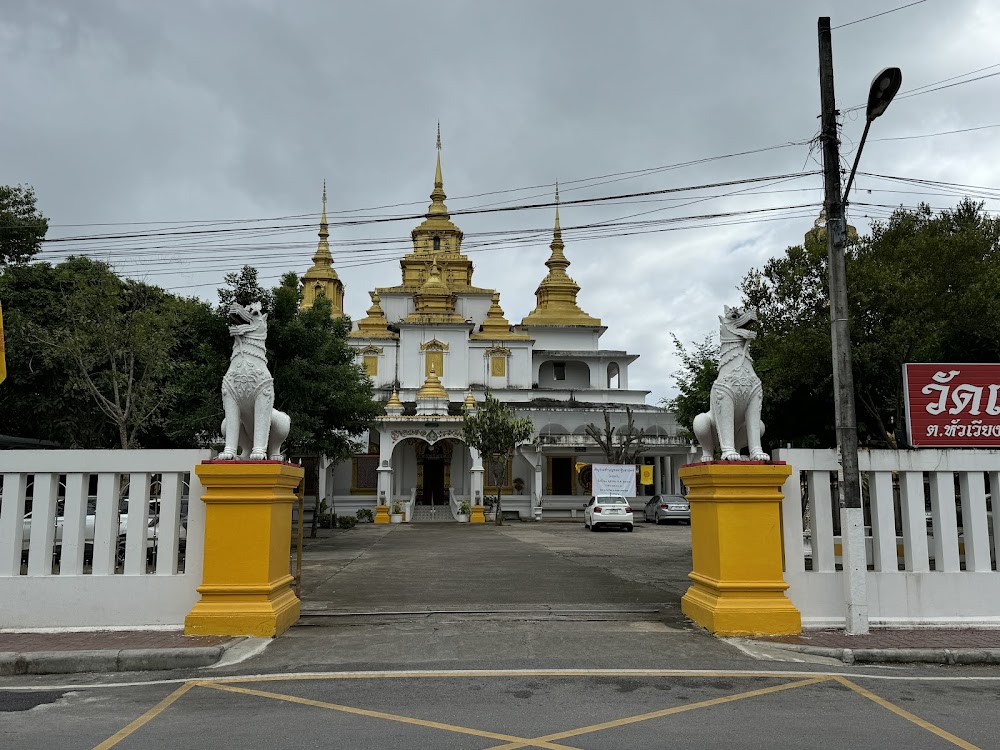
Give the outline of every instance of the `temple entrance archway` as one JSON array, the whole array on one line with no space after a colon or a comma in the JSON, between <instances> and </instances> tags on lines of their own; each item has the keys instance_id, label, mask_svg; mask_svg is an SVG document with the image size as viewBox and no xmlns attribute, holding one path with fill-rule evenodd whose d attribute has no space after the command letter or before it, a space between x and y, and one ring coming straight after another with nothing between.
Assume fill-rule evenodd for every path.
<instances>
[{"instance_id":1,"label":"temple entrance archway","mask_svg":"<svg viewBox=\"0 0 1000 750\"><path fill-rule=\"evenodd\" d=\"M452 464L454 444L451 440L443 440L431 444L421 441L416 443L415 448L417 464L417 482L416 505L443 505L448 503L452 486Z\"/></svg>"}]
</instances>

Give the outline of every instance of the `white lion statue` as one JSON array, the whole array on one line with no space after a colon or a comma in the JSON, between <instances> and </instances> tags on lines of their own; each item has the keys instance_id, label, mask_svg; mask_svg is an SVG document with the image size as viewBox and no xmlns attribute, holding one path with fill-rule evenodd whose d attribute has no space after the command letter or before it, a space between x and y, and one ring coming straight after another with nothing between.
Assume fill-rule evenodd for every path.
<instances>
[{"instance_id":1,"label":"white lion statue","mask_svg":"<svg viewBox=\"0 0 1000 750\"><path fill-rule=\"evenodd\" d=\"M757 318L755 311L725 306L723 316L719 316L721 343L719 361L719 374L711 389L709 412L698 415L693 422L693 430L702 449L701 461L713 461L716 447L721 451L721 459L725 461L745 460L739 451L746 446L749 450L749 460L766 461L771 457L762 449L761 440L765 427L761 421L762 385L753 368L749 347L756 334L754 330Z\"/></svg>"},{"instance_id":2,"label":"white lion statue","mask_svg":"<svg viewBox=\"0 0 1000 750\"><path fill-rule=\"evenodd\" d=\"M282 460L281 445L287 436L290 428L290 419L288 415L273 408L274 398L273 379L267 367L265 342L267 334L267 315L261 311L261 303L255 302L245 307L234 302L229 309L229 333L234 339L231 362L222 384L222 394L225 417L222 427L225 445L218 458L222 460Z\"/></svg>"}]
</instances>

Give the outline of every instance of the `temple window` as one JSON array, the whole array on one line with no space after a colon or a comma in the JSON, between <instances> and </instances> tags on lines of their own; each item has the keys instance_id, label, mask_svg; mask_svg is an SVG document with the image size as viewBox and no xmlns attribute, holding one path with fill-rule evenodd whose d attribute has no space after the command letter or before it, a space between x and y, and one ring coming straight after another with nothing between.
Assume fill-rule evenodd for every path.
<instances>
[{"instance_id":1,"label":"temple window","mask_svg":"<svg viewBox=\"0 0 1000 750\"><path fill-rule=\"evenodd\" d=\"M433 239L433 249L435 252L439 252L441 248L441 242L440 237L435 236Z\"/></svg>"},{"instance_id":2,"label":"temple window","mask_svg":"<svg viewBox=\"0 0 1000 750\"><path fill-rule=\"evenodd\" d=\"M608 389L616 389L620 388L620 370L617 363L610 363L607 368L608 382Z\"/></svg>"},{"instance_id":3,"label":"temple window","mask_svg":"<svg viewBox=\"0 0 1000 750\"><path fill-rule=\"evenodd\" d=\"M553 362L553 369L554 379L558 381L562 381L566 380L566 362Z\"/></svg>"},{"instance_id":4,"label":"temple window","mask_svg":"<svg viewBox=\"0 0 1000 750\"><path fill-rule=\"evenodd\" d=\"M373 354L363 356L363 366L365 371L368 376L374 377L378 375L378 356Z\"/></svg>"},{"instance_id":5,"label":"temple window","mask_svg":"<svg viewBox=\"0 0 1000 750\"><path fill-rule=\"evenodd\" d=\"M504 377L506 374L506 357L502 355L496 355L491 357L491 376Z\"/></svg>"}]
</instances>

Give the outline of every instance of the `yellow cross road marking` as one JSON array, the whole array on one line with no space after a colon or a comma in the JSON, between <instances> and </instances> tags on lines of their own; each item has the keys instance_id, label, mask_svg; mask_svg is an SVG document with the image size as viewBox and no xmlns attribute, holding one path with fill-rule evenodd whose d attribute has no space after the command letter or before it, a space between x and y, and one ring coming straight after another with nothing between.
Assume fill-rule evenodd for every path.
<instances>
[{"instance_id":1,"label":"yellow cross road marking","mask_svg":"<svg viewBox=\"0 0 1000 750\"><path fill-rule=\"evenodd\" d=\"M109 738L95 747L94 750L108 750L130 735L157 716L195 686L195 682L186 682L142 715Z\"/></svg>"},{"instance_id":2,"label":"yellow cross road marking","mask_svg":"<svg viewBox=\"0 0 1000 750\"><path fill-rule=\"evenodd\" d=\"M530 739L454 725L347 706L294 696L213 683L200 683L200 686L217 690L262 697L359 715L399 722L475 736L506 741L515 743L511 747L540 747L555 750L566 750L572 746L555 744L542 740Z\"/></svg>"},{"instance_id":3,"label":"yellow cross road marking","mask_svg":"<svg viewBox=\"0 0 1000 750\"><path fill-rule=\"evenodd\" d=\"M835 675L834 680L886 709L957 746L966 750L982 750L978 747L942 729L869 691L849 680Z\"/></svg>"},{"instance_id":4,"label":"yellow cross road marking","mask_svg":"<svg viewBox=\"0 0 1000 750\"><path fill-rule=\"evenodd\" d=\"M682 705L643 714L534 738L531 742L558 740L617 727L661 717L713 706L744 699L812 685L828 681L828 677L824 676L745 692L728 696ZM514 750L530 744L519 741L505 745L495 746L487 750Z\"/></svg>"}]
</instances>

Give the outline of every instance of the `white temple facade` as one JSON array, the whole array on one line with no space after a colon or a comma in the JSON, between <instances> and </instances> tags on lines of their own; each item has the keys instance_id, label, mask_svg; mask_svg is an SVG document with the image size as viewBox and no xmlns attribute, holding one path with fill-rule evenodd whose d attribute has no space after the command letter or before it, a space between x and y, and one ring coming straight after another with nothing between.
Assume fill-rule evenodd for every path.
<instances>
[{"instance_id":1,"label":"white temple facade","mask_svg":"<svg viewBox=\"0 0 1000 750\"><path fill-rule=\"evenodd\" d=\"M600 340L606 329L599 319L582 311L576 300L580 288L568 274L557 204L546 272L539 266L536 308L517 324L506 320L498 291L473 284L473 263L462 252L463 233L450 219L443 187L439 142L433 192L425 220L411 231L413 250L401 259L401 284L371 290L371 305L349 336L359 363L370 376L386 413L367 434L367 451L335 466L323 466L318 490L336 514L354 514L357 509L388 505L403 509L407 520L453 521L462 500L474 506L498 491L488 484L479 455L462 441L463 410L482 402L486 388L535 425L533 440L519 447L502 490L504 512L526 518L580 515L591 493L586 470L581 473L579 464L607 463L606 455L586 432L588 423L604 428L604 409L610 413L612 426L625 427L627 406L632 412L636 429L645 429L645 449L637 462L653 466L652 485L637 485L640 496L681 491L676 469L694 459L693 447L669 411L645 403L650 391L629 388L629 366L639 355L601 348ZM334 295L334 315L342 315L344 288L335 271L328 244L324 188L324 210L315 262L305 277L304 304L310 304L318 292ZM638 497L636 511L646 501Z\"/></svg>"}]
</instances>

